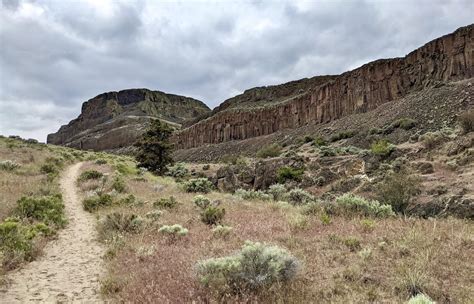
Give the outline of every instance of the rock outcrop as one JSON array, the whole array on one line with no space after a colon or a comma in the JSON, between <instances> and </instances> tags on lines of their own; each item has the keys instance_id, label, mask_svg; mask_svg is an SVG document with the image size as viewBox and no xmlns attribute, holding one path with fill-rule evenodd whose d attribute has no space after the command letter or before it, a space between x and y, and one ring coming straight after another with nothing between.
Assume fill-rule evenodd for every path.
<instances>
[{"instance_id":1,"label":"rock outcrop","mask_svg":"<svg viewBox=\"0 0 474 304\"><path fill-rule=\"evenodd\" d=\"M117 92L110 92L101 94L91 99L83 104L81 114L67 125L62 126L57 133L49 134L46 141L51 144L63 145L81 149L88 149L98 151L123 149L131 146L142 133L150 119L160 119L179 128L184 121L196 118L211 111L203 102L191 98L145 89L130 89Z\"/></svg>"},{"instance_id":2,"label":"rock outcrop","mask_svg":"<svg viewBox=\"0 0 474 304\"><path fill-rule=\"evenodd\" d=\"M176 146L180 149L187 149L204 145L251 138L270 134L283 129L300 127L306 125L328 122L351 114L367 112L376 108L383 104L430 86L435 86L439 83L466 79L474 77L474 25L469 25L430 42L402 58L378 60L337 76L327 76L311 78L276 86L252 89L226 101L208 117L179 132L175 137Z\"/></svg>"}]
</instances>

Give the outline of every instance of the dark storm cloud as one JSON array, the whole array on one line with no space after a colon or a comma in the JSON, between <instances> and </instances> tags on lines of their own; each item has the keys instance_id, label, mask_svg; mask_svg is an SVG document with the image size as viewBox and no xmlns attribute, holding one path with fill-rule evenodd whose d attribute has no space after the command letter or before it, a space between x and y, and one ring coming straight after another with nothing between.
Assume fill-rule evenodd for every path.
<instances>
[{"instance_id":1,"label":"dark storm cloud","mask_svg":"<svg viewBox=\"0 0 474 304\"><path fill-rule=\"evenodd\" d=\"M2 0L0 15L0 134L16 134L44 139L46 135L78 115L82 102L102 92L135 87L144 87L195 97L214 107L227 98L251 87L279 83L304 77L325 74L337 74L378 58L402 56L432 39L472 22L473 4L469 1L317 1L233 1L179 2L96 0L61 1L57 0L31 1Z\"/></svg>"}]
</instances>

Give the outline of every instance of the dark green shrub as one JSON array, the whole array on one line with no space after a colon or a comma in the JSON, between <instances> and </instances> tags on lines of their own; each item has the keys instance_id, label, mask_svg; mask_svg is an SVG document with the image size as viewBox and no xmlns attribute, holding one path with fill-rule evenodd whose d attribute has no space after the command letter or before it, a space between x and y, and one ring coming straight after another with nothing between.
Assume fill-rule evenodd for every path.
<instances>
[{"instance_id":1,"label":"dark green shrub","mask_svg":"<svg viewBox=\"0 0 474 304\"><path fill-rule=\"evenodd\" d=\"M356 135L356 132L351 130L347 130L349 131L342 131L338 133L331 136L330 139L331 142L340 141L338 140L346 139L350 138Z\"/></svg>"},{"instance_id":2,"label":"dark green shrub","mask_svg":"<svg viewBox=\"0 0 474 304\"><path fill-rule=\"evenodd\" d=\"M385 157L389 156L394 150L394 146L386 140L380 140L371 144L371 151L373 154Z\"/></svg>"},{"instance_id":3,"label":"dark green shrub","mask_svg":"<svg viewBox=\"0 0 474 304\"><path fill-rule=\"evenodd\" d=\"M40 168L40 172L46 174L51 174L56 175L59 173L59 169L55 164L49 163L44 163Z\"/></svg>"},{"instance_id":4,"label":"dark green shrub","mask_svg":"<svg viewBox=\"0 0 474 304\"><path fill-rule=\"evenodd\" d=\"M408 206L414 196L419 193L420 183L419 178L411 174L404 169L403 169L398 172L394 172L390 174L379 184L378 191L379 200L386 204L390 205L395 212L405 213Z\"/></svg>"},{"instance_id":5,"label":"dark green shrub","mask_svg":"<svg viewBox=\"0 0 474 304\"><path fill-rule=\"evenodd\" d=\"M416 121L412 119L408 118L401 118L392 123L392 128L400 128L406 130L408 130L414 128L416 125Z\"/></svg>"},{"instance_id":6,"label":"dark green shrub","mask_svg":"<svg viewBox=\"0 0 474 304\"><path fill-rule=\"evenodd\" d=\"M275 284L286 284L292 280L296 275L299 268L299 261L287 251L279 247L260 243L255 243L247 241L240 251L234 255L220 258L213 258L199 262L196 267L199 279L202 284L221 295L228 293L235 294L242 294L249 291L251 292L270 288Z\"/></svg>"},{"instance_id":7,"label":"dark green shrub","mask_svg":"<svg viewBox=\"0 0 474 304\"><path fill-rule=\"evenodd\" d=\"M313 142L314 138L312 136L306 135L305 137L304 135L303 141L304 143L308 143Z\"/></svg>"},{"instance_id":8,"label":"dark green shrub","mask_svg":"<svg viewBox=\"0 0 474 304\"><path fill-rule=\"evenodd\" d=\"M102 207L106 207L111 205L113 204L113 200L111 195L107 194L100 194L83 200L83 207L86 211L91 212L95 211Z\"/></svg>"},{"instance_id":9,"label":"dark green shrub","mask_svg":"<svg viewBox=\"0 0 474 304\"><path fill-rule=\"evenodd\" d=\"M327 141L323 138L322 137L318 137L314 139L313 144L313 145L318 147L325 146L327 145Z\"/></svg>"},{"instance_id":10,"label":"dark green shrub","mask_svg":"<svg viewBox=\"0 0 474 304\"><path fill-rule=\"evenodd\" d=\"M204 166L203 164L202 170L205 171L209 170L210 169L210 165L209 164L205 164Z\"/></svg>"},{"instance_id":11,"label":"dark green shrub","mask_svg":"<svg viewBox=\"0 0 474 304\"><path fill-rule=\"evenodd\" d=\"M79 181L83 181L99 179L103 177L104 175L104 174L96 170L87 170L83 172L82 172L79 177Z\"/></svg>"},{"instance_id":12,"label":"dark green shrub","mask_svg":"<svg viewBox=\"0 0 474 304\"><path fill-rule=\"evenodd\" d=\"M285 167L280 167L277 171L277 179L279 183L284 183L289 180L300 181L302 180L302 177L304 173L304 169L302 168L295 168L287 166L283 166Z\"/></svg>"},{"instance_id":13,"label":"dark green shrub","mask_svg":"<svg viewBox=\"0 0 474 304\"><path fill-rule=\"evenodd\" d=\"M105 159L99 158L101 159L97 159L95 162L96 164L101 165L107 164L107 160Z\"/></svg>"},{"instance_id":14,"label":"dark green shrub","mask_svg":"<svg viewBox=\"0 0 474 304\"><path fill-rule=\"evenodd\" d=\"M135 145L138 149L136 157L139 167L147 169L151 172L161 175L166 173L168 165L173 164L172 153L173 144L170 142L170 138L173 132L173 128L166 123L162 123L159 119L151 120L151 124L149 128L142 136Z\"/></svg>"},{"instance_id":15,"label":"dark green shrub","mask_svg":"<svg viewBox=\"0 0 474 304\"><path fill-rule=\"evenodd\" d=\"M280 155L281 153L282 147L278 144L271 144L262 148L257 152L256 156L259 158L267 158L276 157Z\"/></svg>"},{"instance_id":16,"label":"dark green shrub","mask_svg":"<svg viewBox=\"0 0 474 304\"><path fill-rule=\"evenodd\" d=\"M153 206L157 208L165 208L170 209L176 207L176 206L178 203L174 196L170 196L169 198L161 198L153 203Z\"/></svg>"},{"instance_id":17,"label":"dark green shrub","mask_svg":"<svg viewBox=\"0 0 474 304\"><path fill-rule=\"evenodd\" d=\"M196 192L209 193L214 187L214 185L206 178L194 178L196 179L191 179L185 182L184 181L183 187L186 192Z\"/></svg>"},{"instance_id":18,"label":"dark green shrub","mask_svg":"<svg viewBox=\"0 0 474 304\"><path fill-rule=\"evenodd\" d=\"M211 226L214 225L220 224L224 217L225 213L225 209L212 206L208 206L207 208L203 209L200 215L201 215L201 221L206 224Z\"/></svg>"},{"instance_id":19,"label":"dark green shrub","mask_svg":"<svg viewBox=\"0 0 474 304\"><path fill-rule=\"evenodd\" d=\"M39 221L41 221L49 225L52 224L56 225L58 227L62 227L67 223L66 219L64 215L64 206L61 194L56 194L58 195L35 197L23 197L17 202L17 206L14 212L19 216L23 218L33 219Z\"/></svg>"}]
</instances>

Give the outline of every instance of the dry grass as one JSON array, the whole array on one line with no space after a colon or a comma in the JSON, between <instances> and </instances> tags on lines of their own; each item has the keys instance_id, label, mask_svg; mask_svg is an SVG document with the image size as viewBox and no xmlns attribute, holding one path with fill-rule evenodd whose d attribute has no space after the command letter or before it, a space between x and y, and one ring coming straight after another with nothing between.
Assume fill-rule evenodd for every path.
<instances>
[{"instance_id":1,"label":"dry grass","mask_svg":"<svg viewBox=\"0 0 474 304\"><path fill-rule=\"evenodd\" d=\"M142 215L153 209L152 202L159 198L173 195L179 202L177 207L164 211L157 225L150 226L139 234L125 235L123 246L108 260L110 278L119 278L123 283L109 297L121 302L151 303L224 302L293 303L327 303L404 302L415 292L423 292L438 302L466 303L473 298L474 246L472 221L449 218L434 220L395 218L379 220L369 229L361 222L364 218L356 217L352 218L332 217L330 224L321 222L320 215L301 217L301 209L285 205L260 201L248 202L237 199L227 194L213 192L207 195L212 200L220 200L227 213L223 223L233 227L233 232L226 240L213 237L212 229L199 220L199 210L192 203L193 194L184 193L170 178L158 178L146 175L146 179L129 176L127 188L136 196L146 203L141 206L121 206L113 209ZM216 299L210 292L199 285L195 277L194 266L197 261L208 258L228 255L239 249L245 240L261 241L285 247L301 261L303 266L296 280L288 286L281 286L261 294L232 298ZM189 235L172 244L156 231L162 225L180 224L189 230Z\"/></svg>"}]
</instances>

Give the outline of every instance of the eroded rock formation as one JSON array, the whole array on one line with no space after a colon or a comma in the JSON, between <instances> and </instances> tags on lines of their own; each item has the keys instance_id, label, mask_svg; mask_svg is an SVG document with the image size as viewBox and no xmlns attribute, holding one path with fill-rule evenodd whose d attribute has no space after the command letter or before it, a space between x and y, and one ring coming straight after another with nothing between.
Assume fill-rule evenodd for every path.
<instances>
[{"instance_id":1,"label":"eroded rock formation","mask_svg":"<svg viewBox=\"0 0 474 304\"><path fill-rule=\"evenodd\" d=\"M144 89L130 89L117 92L110 92L101 94L84 103L79 117L73 120L67 125L62 126L57 133L49 134L46 142L52 144L63 145L83 149L89 149L97 151L122 149L131 146L142 133L150 119L157 118L167 122L179 128L181 123L207 113L211 110L202 102L191 98Z\"/></svg>"},{"instance_id":2,"label":"eroded rock formation","mask_svg":"<svg viewBox=\"0 0 474 304\"><path fill-rule=\"evenodd\" d=\"M251 89L225 102L208 117L179 132L175 138L176 146L180 149L186 149L203 145L250 138L269 134L287 128L296 128L308 124L316 124L330 121L350 114L370 111L380 105L402 97L413 92L438 83L466 79L474 77L474 25L469 25L430 42L402 58L378 60L337 76L315 77L277 86Z\"/></svg>"}]
</instances>

